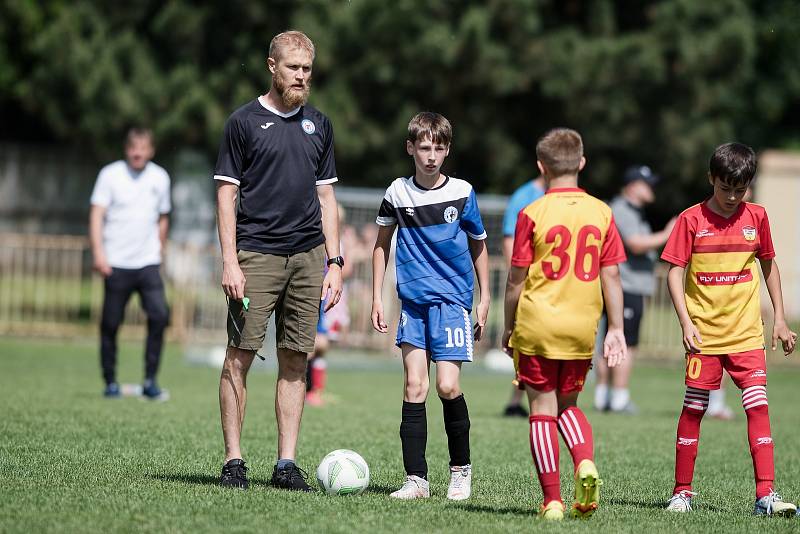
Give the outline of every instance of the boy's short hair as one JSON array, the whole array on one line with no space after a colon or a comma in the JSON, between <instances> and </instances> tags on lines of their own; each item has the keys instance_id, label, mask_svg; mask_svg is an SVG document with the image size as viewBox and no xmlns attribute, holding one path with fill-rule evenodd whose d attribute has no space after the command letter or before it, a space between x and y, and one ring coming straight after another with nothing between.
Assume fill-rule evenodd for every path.
<instances>
[{"instance_id":1,"label":"boy's short hair","mask_svg":"<svg viewBox=\"0 0 800 534\"><path fill-rule=\"evenodd\" d=\"M313 61L315 54L315 48L313 43L309 37L303 32L294 30L290 30L274 36L270 43L268 55L277 62L281 57L282 53L286 50L298 48L309 52Z\"/></svg>"},{"instance_id":2,"label":"boy's short hair","mask_svg":"<svg viewBox=\"0 0 800 534\"><path fill-rule=\"evenodd\" d=\"M132 144L135 139L142 138L146 138L150 141L151 145L155 145L154 138L152 130L148 128L138 127L132 127L127 131L125 139L125 145L126 147Z\"/></svg>"},{"instance_id":3,"label":"boy's short hair","mask_svg":"<svg viewBox=\"0 0 800 534\"><path fill-rule=\"evenodd\" d=\"M577 131L567 128L556 128L549 131L540 138L536 146L536 155L539 160L553 177L568 175L577 175L580 168L580 163L583 156L583 149L582 138Z\"/></svg>"},{"instance_id":4,"label":"boy's short hair","mask_svg":"<svg viewBox=\"0 0 800 534\"><path fill-rule=\"evenodd\" d=\"M452 138L452 127L450 122L442 115L438 113L425 111L419 113L412 118L408 125L408 139L412 144L421 139L428 138L435 144L450 145Z\"/></svg>"},{"instance_id":5,"label":"boy's short hair","mask_svg":"<svg viewBox=\"0 0 800 534\"><path fill-rule=\"evenodd\" d=\"M750 147L741 143L731 142L717 147L712 156L709 163L709 171L712 178L718 179L731 186L749 185L755 176L757 165L757 159L754 150Z\"/></svg>"}]
</instances>

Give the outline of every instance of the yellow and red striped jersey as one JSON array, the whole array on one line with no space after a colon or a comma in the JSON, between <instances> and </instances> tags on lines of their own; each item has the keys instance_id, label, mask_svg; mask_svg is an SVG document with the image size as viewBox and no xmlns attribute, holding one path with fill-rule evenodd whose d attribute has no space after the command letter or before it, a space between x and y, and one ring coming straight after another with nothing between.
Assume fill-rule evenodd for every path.
<instances>
[{"instance_id":1,"label":"yellow and red striped jersey","mask_svg":"<svg viewBox=\"0 0 800 534\"><path fill-rule=\"evenodd\" d=\"M686 269L685 282L685 301L690 318L697 328L702 339L701 350L703 354L726 354L764 348L763 327L761 316L759 286L760 274L756 259L770 259L775 257L766 210L760 205L743 202L731 217L725 218L713 212L707 205L707 201L686 209L679 217L660 258L670 263Z\"/></svg>"},{"instance_id":2,"label":"yellow and red striped jersey","mask_svg":"<svg viewBox=\"0 0 800 534\"><path fill-rule=\"evenodd\" d=\"M522 210L518 216L511 264L516 267L528 267L528 275L517 306L514 329L510 343L519 353L557 359L588 359L592 357L598 322L603 308L602 288L599 276L601 267L620 263L626 260L623 244L615 226L610 206L578 188L559 188L549 190L545 195Z\"/></svg>"}]
</instances>

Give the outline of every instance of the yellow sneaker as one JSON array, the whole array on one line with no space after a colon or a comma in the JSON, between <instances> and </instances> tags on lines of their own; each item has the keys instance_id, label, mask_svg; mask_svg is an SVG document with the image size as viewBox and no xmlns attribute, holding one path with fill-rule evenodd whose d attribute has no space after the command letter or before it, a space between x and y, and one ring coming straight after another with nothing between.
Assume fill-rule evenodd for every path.
<instances>
[{"instance_id":1,"label":"yellow sneaker","mask_svg":"<svg viewBox=\"0 0 800 534\"><path fill-rule=\"evenodd\" d=\"M575 474L575 500L571 512L572 518L588 519L597 509L599 505L600 491L600 487L602 484L596 467L593 461L587 459L580 462Z\"/></svg>"},{"instance_id":2,"label":"yellow sneaker","mask_svg":"<svg viewBox=\"0 0 800 534\"><path fill-rule=\"evenodd\" d=\"M564 516L564 512L565 508L562 502L553 500L546 505L542 505L538 514L539 518L546 520L556 520L554 521L562 520Z\"/></svg>"}]
</instances>

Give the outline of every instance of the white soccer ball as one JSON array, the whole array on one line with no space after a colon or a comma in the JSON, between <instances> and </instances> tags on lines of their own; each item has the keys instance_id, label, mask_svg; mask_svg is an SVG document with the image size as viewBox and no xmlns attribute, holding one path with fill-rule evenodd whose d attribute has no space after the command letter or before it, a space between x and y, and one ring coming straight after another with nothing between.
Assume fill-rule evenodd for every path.
<instances>
[{"instance_id":1,"label":"white soccer ball","mask_svg":"<svg viewBox=\"0 0 800 534\"><path fill-rule=\"evenodd\" d=\"M325 492L331 495L337 495L360 494L366 489L369 483L369 469L365 460L357 453L351 450L341 449L330 452L324 457L318 467L316 472L319 485Z\"/></svg>"}]
</instances>

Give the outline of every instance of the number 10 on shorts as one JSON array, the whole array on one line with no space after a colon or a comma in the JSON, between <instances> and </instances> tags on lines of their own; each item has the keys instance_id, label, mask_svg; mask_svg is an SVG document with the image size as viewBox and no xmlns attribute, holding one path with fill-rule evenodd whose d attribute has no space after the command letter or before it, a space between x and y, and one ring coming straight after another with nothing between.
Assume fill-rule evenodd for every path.
<instances>
[{"instance_id":1,"label":"number 10 on shorts","mask_svg":"<svg viewBox=\"0 0 800 534\"><path fill-rule=\"evenodd\" d=\"M464 329L460 328L453 328L445 327L447 338L446 348L463 347L465 342L465 334Z\"/></svg>"}]
</instances>

